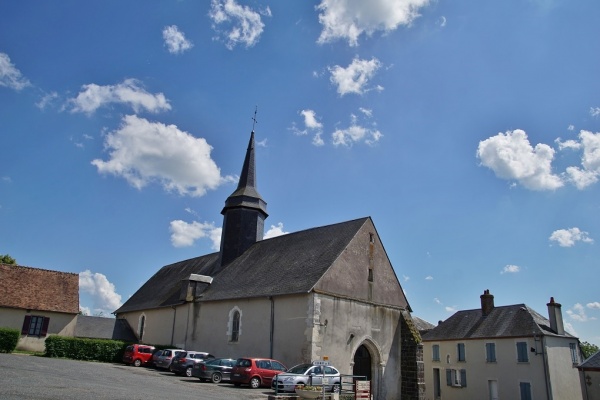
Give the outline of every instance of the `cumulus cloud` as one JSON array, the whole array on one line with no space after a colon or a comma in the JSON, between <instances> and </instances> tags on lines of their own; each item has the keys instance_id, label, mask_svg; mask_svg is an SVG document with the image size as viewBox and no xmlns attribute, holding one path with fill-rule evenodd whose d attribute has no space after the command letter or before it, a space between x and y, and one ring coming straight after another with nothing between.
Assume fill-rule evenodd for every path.
<instances>
[{"instance_id":1,"label":"cumulus cloud","mask_svg":"<svg viewBox=\"0 0 600 400\"><path fill-rule=\"evenodd\" d=\"M50 93L44 93L38 102L34 104L40 109L43 110L45 109L50 105L57 99L58 99L58 95L55 91Z\"/></svg>"},{"instance_id":2,"label":"cumulus cloud","mask_svg":"<svg viewBox=\"0 0 600 400\"><path fill-rule=\"evenodd\" d=\"M574 328L572 324L568 322L564 322L564 328L567 332L576 337L580 337L579 336L577 332Z\"/></svg>"},{"instance_id":3,"label":"cumulus cloud","mask_svg":"<svg viewBox=\"0 0 600 400\"><path fill-rule=\"evenodd\" d=\"M312 143L316 146L323 146L324 142L321 136L322 135L323 125L319 120L319 118L314 110L309 109L305 109L300 111L299 113L303 118L304 129L298 128L295 123L292 123L291 130L297 135L303 136L304 135L313 134L313 138Z\"/></svg>"},{"instance_id":4,"label":"cumulus cloud","mask_svg":"<svg viewBox=\"0 0 600 400\"><path fill-rule=\"evenodd\" d=\"M500 273L502 274L509 273L516 273L520 272L520 267L515 265L506 265L502 270Z\"/></svg>"},{"instance_id":5,"label":"cumulus cloud","mask_svg":"<svg viewBox=\"0 0 600 400\"><path fill-rule=\"evenodd\" d=\"M566 313L574 320L580 322L587 322L591 320L595 320L597 318L593 317L588 317L585 312L584 306L580 303L576 303L572 308L572 309L567 310Z\"/></svg>"},{"instance_id":6,"label":"cumulus cloud","mask_svg":"<svg viewBox=\"0 0 600 400\"><path fill-rule=\"evenodd\" d=\"M538 144L534 147L531 146L526 134L523 130L518 129L513 131L508 131L489 138L479 143L476 156L481 160L482 165L493 170L498 178L516 181L525 187L532 190L554 190L563 186L563 181L559 176L552 173L551 163L554 157L555 150L546 144Z\"/></svg>"},{"instance_id":7,"label":"cumulus cloud","mask_svg":"<svg viewBox=\"0 0 600 400\"><path fill-rule=\"evenodd\" d=\"M434 279L433 276L429 275L430 276L425 277L425 280L433 280Z\"/></svg>"},{"instance_id":8,"label":"cumulus cloud","mask_svg":"<svg viewBox=\"0 0 600 400\"><path fill-rule=\"evenodd\" d=\"M211 8L208 14L213 23L212 27L218 35L215 39L224 41L227 48L231 50L237 45L241 44L248 48L254 46L259 40L265 26L261 19L261 15L271 17L271 10L267 8L258 12L253 10L249 7L240 5L234 0L211 0ZM224 25L228 27L224 29L219 28Z\"/></svg>"},{"instance_id":9,"label":"cumulus cloud","mask_svg":"<svg viewBox=\"0 0 600 400\"><path fill-rule=\"evenodd\" d=\"M600 309L600 302L593 302L591 303L587 303L587 305L586 306L591 309Z\"/></svg>"},{"instance_id":10,"label":"cumulus cloud","mask_svg":"<svg viewBox=\"0 0 600 400\"><path fill-rule=\"evenodd\" d=\"M384 136L373 124L373 127L366 127L360 124L358 116L354 114L351 114L351 123L349 127L343 129L337 128L332 134L333 144L336 146L351 146L355 143L359 142L363 142L368 145L374 145Z\"/></svg>"},{"instance_id":11,"label":"cumulus cloud","mask_svg":"<svg viewBox=\"0 0 600 400\"><path fill-rule=\"evenodd\" d=\"M569 181L573 183L580 190L585 188L597 182L600 176L600 133L593 133L589 131L582 130L579 135L580 142L572 141L560 142L561 145L576 149L581 148L583 151L581 162L581 168L577 167L567 167L566 172Z\"/></svg>"},{"instance_id":12,"label":"cumulus cloud","mask_svg":"<svg viewBox=\"0 0 600 400\"><path fill-rule=\"evenodd\" d=\"M445 309L447 312L455 312L457 311L457 307L455 306L446 306Z\"/></svg>"},{"instance_id":13,"label":"cumulus cloud","mask_svg":"<svg viewBox=\"0 0 600 400\"><path fill-rule=\"evenodd\" d=\"M279 236L288 234L290 232L285 232L284 230L283 223L279 222L277 226L273 225L271 225L270 229L267 230L264 235L264 239L267 239Z\"/></svg>"},{"instance_id":14,"label":"cumulus cloud","mask_svg":"<svg viewBox=\"0 0 600 400\"><path fill-rule=\"evenodd\" d=\"M410 280L410 277L405 275L401 275L403 276L403 280L406 282Z\"/></svg>"},{"instance_id":15,"label":"cumulus cloud","mask_svg":"<svg viewBox=\"0 0 600 400\"><path fill-rule=\"evenodd\" d=\"M600 107L591 107L590 110L590 115L594 117L596 117L600 116Z\"/></svg>"},{"instance_id":16,"label":"cumulus cloud","mask_svg":"<svg viewBox=\"0 0 600 400\"><path fill-rule=\"evenodd\" d=\"M209 190L213 190L223 183L233 181L232 177L222 177L219 169L211 157L212 147L202 138L196 138L190 134L180 130L174 125L167 125L157 122L152 122L134 115L128 115L123 118L121 126L116 130L106 135L104 146L110 153L109 159L105 161L98 159L92 161L100 173L106 173L122 177L139 190L152 181L160 182L167 191L175 191L181 195L202 196Z\"/></svg>"},{"instance_id":17,"label":"cumulus cloud","mask_svg":"<svg viewBox=\"0 0 600 400\"><path fill-rule=\"evenodd\" d=\"M79 273L79 287L81 291L88 294L92 297L94 314L110 314L122 305L120 294L116 293L114 284L108 281L107 277L100 273L93 273L89 270L84 271ZM79 307L84 311L86 310L90 314L89 308L85 307Z\"/></svg>"},{"instance_id":18,"label":"cumulus cloud","mask_svg":"<svg viewBox=\"0 0 600 400\"><path fill-rule=\"evenodd\" d=\"M579 241L585 243L593 243L593 239L590 238L588 232L582 231L576 227L567 229L560 229L553 232L549 238L550 242L551 241L557 242L560 247L571 247L575 245Z\"/></svg>"},{"instance_id":19,"label":"cumulus cloud","mask_svg":"<svg viewBox=\"0 0 600 400\"><path fill-rule=\"evenodd\" d=\"M26 87L31 86L31 83L22 74L11 62L10 57L4 53L0 53L0 86L4 86L18 91Z\"/></svg>"},{"instance_id":20,"label":"cumulus cloud","mask_svg":"<svg viewBox=\"0 0 600 400\"><path fill-rule=\"evenodd\" d=\"M319 13L319 22L324 27L317 42L321 44L341 39L346 40L350 46L357 46L359 37L363 34L369 36L378 31L382 31L384 34L395 30L400 26L409 26L419 15L419 10L428 4L430 0L378 0L364 1L342 0L323 0L316 8Z\"/></svg>"},{"instance_id":21,"label":"cumulus cloud","mask_svg":"<svg viewBox=\"0 0 600 400\"><path fill-rule=\"evenodd\" d=\"M82 112L87 114L91 114L101 107L105 105L113 103L118 104L125 104L131 106L136 113L143 109L153 113L171 109L169 102L162 93L152 94L146 91L136 79L126 79L121 84L101 86L93 83L82 86L82 91L74 98L68 100L68 104L71 108L71 112Z\"/></svg>"},{"instance_id":22,"label":"cumulus cloud","mask_svg":"<svg viewBox=\"0 0 600 400\"><path fill-rule=\"evenodd\" d=\"M186 38L183 32L181 32L175 24L171 26L167 26L163 29L162 33L165 44L169 52L173 54L180 54L193 47L193 43Z\"/></svg>"},{"instance_id":23,"label":"cumulus cloud","mask_svg":"<svg viewBox=\"0 0 600 400\"><path fill-rule=\"evenodd\" d=\"M212 223L205 222L205 223L194 221L191 224L181 220L175 220L170 222L171 242L174 247L188 247L193 245L197 239L207 238L212 241L212 249L219 250L221 238L222 228L216 226Z\"/></svg>"},{"instance_id":24,"label":"cumulus cloud","mask_svg":"<svg viewBox=\"0 0 600 400\"><path fill-rule=\"evenodd\" d=\"M354 58L351 64L346 68L337 65L328 68L331 75L330 80L333 84L337 86L337 92L342 96L351 93L362 94L369 89L366 86L370 80L381 66L381 64L379 60L375 58L368 60L363 60L358 58Z\"/></svg>"}]
</instances>

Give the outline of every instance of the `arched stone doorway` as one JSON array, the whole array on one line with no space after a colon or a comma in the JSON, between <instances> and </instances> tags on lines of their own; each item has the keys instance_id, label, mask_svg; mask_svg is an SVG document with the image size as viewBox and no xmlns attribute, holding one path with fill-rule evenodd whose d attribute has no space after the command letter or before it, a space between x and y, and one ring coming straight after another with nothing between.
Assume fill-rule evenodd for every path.
<instances>
[{"instance_id":1,"label":"arched stone doorway","mask_svg":"<svg viewBox=\"0 0 600 400\"><path fill-rule=\"evenodd\" d=\"M363 344L358 347L354 355L353 376L366 376L368 380L372 380L372 364L371 355L367 347Z\"/></svg>"}]
</instances>

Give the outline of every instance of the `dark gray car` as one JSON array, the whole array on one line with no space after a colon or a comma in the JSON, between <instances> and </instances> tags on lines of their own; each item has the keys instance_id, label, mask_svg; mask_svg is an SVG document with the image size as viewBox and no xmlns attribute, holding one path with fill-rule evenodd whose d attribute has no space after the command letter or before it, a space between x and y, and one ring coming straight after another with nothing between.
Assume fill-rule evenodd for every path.
<instances>
[{"instance_id":1,"label":"dark gray car","mask_svg":"<svg viewBox=\"0 0 600 400\"><path fill-rule=\"evenodd\" d=\"M156 368L165 369L169 369L173 358L180 353L184 351L183 349L164 349L161 353L154 358L154 364Z\"/></svg>"},{"instance_id":2,"label":"dark gray car","mask_svg":"<svg viewBox=\"0 0 600 400\"><path fill-rule=\"evenodd\" d=\"M196 364L193 366L192 375L199 378L201 380L208 380L214 383L219 383L222 381L230 381L231 371L236 362L235 359L218 358L218 359L207 360Z\"/></svg>"},{"instance_id":3,"label":"dark gray car","mask_svg":"<svg viewBox=\"0 0 600 400\"><path fill-rule=\"evenodd\" d=\"M182 351L172 359L169 369L172 372L179 375L184 375L188 377L192 377L192 370L194 365L205 360L215 358L213 355L206 352L186 351Z\"/></svg>"}]
</instances>

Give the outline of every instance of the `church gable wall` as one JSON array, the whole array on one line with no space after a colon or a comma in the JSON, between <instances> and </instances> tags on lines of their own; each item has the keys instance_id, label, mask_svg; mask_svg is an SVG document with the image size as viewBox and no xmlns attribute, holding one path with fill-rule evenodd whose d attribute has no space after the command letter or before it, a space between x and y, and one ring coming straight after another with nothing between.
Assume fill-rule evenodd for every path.
<instances>
[{"instance_id":1,"label":"church gable wall","mask_svg":"<svg viewBox=\"0 0 600 400\"><path fill-rule=\"evenodd\" d=\"M315 290L331 294L335 294L356 299L405 308L408 304L395 273L373 224L370 219L360 229L347 247L329 269L316 286Z\"/></svg>"}]
</instances>

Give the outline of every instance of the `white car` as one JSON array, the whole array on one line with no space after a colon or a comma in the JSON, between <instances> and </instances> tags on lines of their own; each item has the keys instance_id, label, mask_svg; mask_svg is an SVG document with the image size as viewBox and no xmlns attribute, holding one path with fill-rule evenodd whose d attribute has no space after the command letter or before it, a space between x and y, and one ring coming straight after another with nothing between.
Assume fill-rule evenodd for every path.
<instances>
[{"instance_id":1,"label":"white car","mask_svg":"<svg viewBox=\"0 0 600 400\"><path fill-rule=\"evenodd\" d=\"M339 393L341 381L340 372L335 368L331 366L319 366L311 364L299 364L289 369L287 372L276 375L273 380L271 387L278 392L294 392L296 387L305 385L312 386L319 386L323 385L323 376L328 382L324 385L326 391Z\"/></svg>"}]
</instances>

